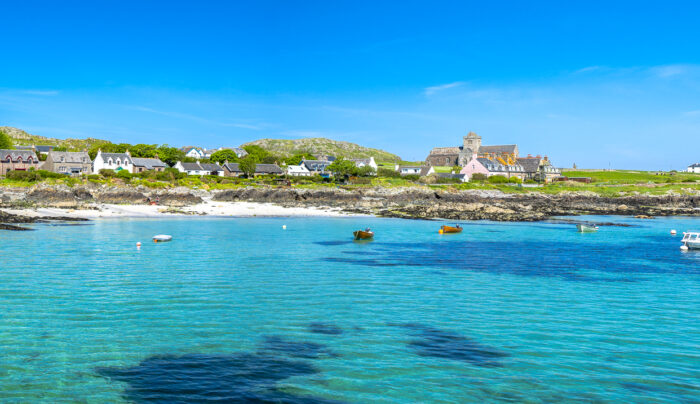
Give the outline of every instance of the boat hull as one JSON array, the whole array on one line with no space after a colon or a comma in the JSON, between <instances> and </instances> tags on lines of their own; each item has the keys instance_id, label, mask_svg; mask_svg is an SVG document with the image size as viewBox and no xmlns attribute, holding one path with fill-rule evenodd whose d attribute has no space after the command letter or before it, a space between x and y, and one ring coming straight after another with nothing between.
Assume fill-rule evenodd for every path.
<instances>
[{"instance_id":1,"label":"boat hull","mask_svg":"<svg viewBox=\"0 0 700 404\"><path fill-rule=\"evenodd\" d=\"M577 231L583 233L591 233L599 231L597 227L581 224L577 224Z\"/></svg>"},{"instance_id":2,"label":"boat hull","mask_svg":"<svg viewBox=\"0 0 700 404\"><path fill-rule=\"evenodd\" d=\"M374 235L374 233L373 232L359 231L355 231L354 233L353 231L354 239L357 240L365 240L372 239Z\"/></svg>"},{"instance_id":3,"label":"boat hull","mask_svg":"<svg viewBox=\"0 0 700 404\"><path fill-rule=\"evenodd\" d=\"M686 242L685 244L689 249L700 250L700 241L696 242L692 241L690 242Z\"/></svg>"},{"instance_id":4,"label":"boat hull","mask_svg":"<svg viewBox=\"0 0 700 404\"><path fill-rule=\"evenodd\" d=\"M463 228L459 227L445 226L447 225L440 227L440 234L460 233L462 232Z\"/></svg>"},{"instance_id":5,"label":"boat hull","mask_svg":"<svg viewBox=\"0 0 700 404\"><path fill-rule=\"evenodd\" d=\"M153 240L155 243L164 242L168 242L172 240L172 236L168 235L155 235L157 236L153 236Z\"/></svg>"}]
</instances>

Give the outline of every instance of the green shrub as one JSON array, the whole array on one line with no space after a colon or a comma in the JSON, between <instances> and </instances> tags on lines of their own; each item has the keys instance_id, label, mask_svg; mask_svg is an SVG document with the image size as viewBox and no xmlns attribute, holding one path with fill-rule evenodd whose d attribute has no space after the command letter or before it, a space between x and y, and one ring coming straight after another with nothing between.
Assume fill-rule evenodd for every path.
<instances>
[{"instance_id":1,"label":"green shrub","mask_svg":"<svg viewBox=\"0 0 700 404\"><path fill-rule=\"evenodd\" d=\"M107 169L100 169L98 174L105 178L108 178L113 177L117 174L113 171L115 170Z\"/></svg>"},{"instance_id":2,"label":"green shrub","mask_svg":"<svg viewBox=\"0 0 700 404\"><path fill-rule=\"evenodd\" d=\"M45 170L37 170L36 173L42 178L40 179L53 178L65 178L66 176L65 174L57 173Z\"/></svg>"},{"instance_id":3,"label":"green shrub","mask_svg":"<svg viewBox=\"0 0 700 404\"><path fill-rule=\"evenodd\" d=\"M500 175L496 175L488 177L488 182L494 184L504 184L510 182L507 180L509 179L504 176Z\"/></svg>"},{"instance_id":4,"label":"green shrub","mask_svg":"<svg viewBox=\"0 0 700 404\"><path fill-rule=\"evenodd\" d=\"M391 169L383 168L379 168L376 174L380 177L395 178L400 178L401 176L399 172L395 170Z\"/></svg>"},{"instance_id":5,"label":"green shrub","mask_svg":"<svg viewBox=\"0 0 700 404\"><path fill-rule=\"evenodd\" d=\"M486 174L478 173L473 173L471 179L472 182L477 181L484 181L488 178Z\"/></svg>"},{"instance_id":6,"label":"green shrub","mask_svg":"<svg viewBox=\"0 0 700 404\"><path fill-rule=\"evenodd\" d=\"M97 174L92 174L87 176L88 180L100 180L101 178L101 176Z\"/></svg>"},{"instance_id":7,"label":"green shrub","mask_svg":"<svg viewBox=\"0 0 700 404\"><path fill-rule=\"evenodd\" d=\"M17 171L13 170L6 173L6 178L19 181L27 181L32 182L37 181L41 179L40 175L35 171Z\"/></svg>"},{"instance_id":8,"label":"green shrub","mask_svg":"<svg viewBox=\"0 0 700 404\"><path fill-rule=\"evenodd\" d=\"M521 184L523 180L517 177L512 177L508 178L508 183Z\"/></svg>"},{"instance_id":9,"label":"green shrub","mask_svg":"<svg viewBox=\"0 0 700 404\"><path fill-rule=\"evenodd\" d=\"M530 184L535 184L538 182L533 179L528 179L523 183Z\"/></svg>"},{"instance_id":10,"label":"green shrub","mask_svg":"<svg viewBox=\"0 0 700 404\"><path fill-rule=\"evenodd\" d=\"M132 175L129 171L125 170L121 170L116 173L116 178L118 178L124 180L125 182L129 182L133 176Z\"/></svg>"}]
</instances>

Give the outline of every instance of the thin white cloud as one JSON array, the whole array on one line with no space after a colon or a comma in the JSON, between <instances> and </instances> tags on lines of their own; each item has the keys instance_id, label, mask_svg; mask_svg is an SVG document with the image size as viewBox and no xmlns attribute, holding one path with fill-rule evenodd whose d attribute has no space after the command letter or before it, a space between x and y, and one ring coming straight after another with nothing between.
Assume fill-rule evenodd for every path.
<instances>
[{"instance_id":1,"label":"thin white cloud","mask_svg":"<svg viewBox=\"0 0 700 404\"><path fill-rule=\"evenodd\" d=\"M690 116L700 116L700 110L691 110L693 111L688 111L683 113L683 115Z\"/></svg>"},{"instance_id":2,"label":"thin white cloud","mask_svg":"<svg viewBox=\"0 0 700 404\"><path fill-rule=\"evenodd\" d=\"M652 73L658 77L663 78L667 78L684 74L688 72L691 66L685 65L665 65L663 66L657 66L650 69Z\"/></svg>"},{"instance_id":3,"label":"thin white cloud","mask_svg":"<svg viewBox=\"0 0 700 404\"><path fill-rule=\"evenodd\" d=\"M142 106L126 106L127 108L139 111L151 113L176 118L190 120L207 124L211 124L226 127L233 127L254 130L262 130L264 125L255 125L243 123L232 122L222 122L190 114L168 111L164 111Z\"/></svg>"},{"instance_id":4,"label":"thin white cloud","mask_svg":"<svg viewBox=\"0 0 700 404\"><path fill-rule=\"evenodd\" d=\"M21 90L20 92L21 94L39 96L55 96L59 94L59 91L55 90L44 90L32 89L28 89L26 90Z\"/></svg>"},{"instance_id":5,"label":"thin white cloud","mask_svg":"<svg viewBox=\"0 0 700 404\"><path fill-rule=\"evenodd\" d=\"M596 66L590 66L579 69L573 72L575 74L579 74L591 72L596 71L598 71L602 69L602 67L600 66L594 65Z\"/></svg>"},{"instance_id":6,"label":"thin white cloud","mask_svg":"<svg viewBox=\"0 0 700 404\"><path fill-rule=\"evenodd\" d=\"M459 87L465 84L465 83L461 81L456 81L458 82L454 82L440 85L427 87L424 89L424 93L426 96L430 96L434 95L439 92L453 88Z\"/></svg>"}]
</instances>

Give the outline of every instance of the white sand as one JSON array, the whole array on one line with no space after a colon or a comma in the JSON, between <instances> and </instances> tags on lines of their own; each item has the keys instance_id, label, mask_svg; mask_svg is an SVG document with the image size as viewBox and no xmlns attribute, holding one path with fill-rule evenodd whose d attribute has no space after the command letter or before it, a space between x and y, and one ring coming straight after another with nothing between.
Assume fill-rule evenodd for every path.
<instances>
[{"instance_id":1,"label":"white sand","mask_svg":"<svg viewBox=\"0 0 700 404\"><path fill-rule=\"evenodd\" d=\"M37 208L27 209L2 209L8 213L29 216L57 216L81 218L135 217L157 217L198 215L248 217L258 216L263 217L294 217L304 216L327 217L342 217L351 215L332 208L298 207L289 208L267 203L237 202L218 202L206 200L202 203L180 208L170 208L166 206L134 205L97 204L87 205L88 209ZM166 212L169 208L172 212Z\"/></svg>"}]
</instances>

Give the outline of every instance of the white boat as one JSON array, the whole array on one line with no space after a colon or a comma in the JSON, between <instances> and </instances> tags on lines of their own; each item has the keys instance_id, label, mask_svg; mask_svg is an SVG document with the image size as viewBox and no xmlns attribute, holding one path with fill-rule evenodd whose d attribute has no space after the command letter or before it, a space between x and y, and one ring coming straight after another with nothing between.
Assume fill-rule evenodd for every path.
<instances>
[{"instance_id":1,"label":"white boat","mask_svg":"<svg viewBox=\"0 0 700 404\"><path fill-rule=\"evenodd\" d=\"M162 235L157 235L153 236L153 241L157 243L160 242L167 242L172 240L172 236L170 235L164 235L160 234Z\"/></svg>"},{"instance_id":2,"label":"white boat","mask_svg":"<svg viewBox=\"0 0 700 404\"><path fill-rule=\"evenodd\" d=\"M598 227L594 225L578 224L577 223L577 228L578 232L585 233L593 232L597 232L599 228Z\"/></svg>"},{"instance_id":3,"label":"white boat","mask_svg":"<svg viewBox=\"0 0 700 404\"><path fill-rule=\"evenodd\" d=\"M689 249L700 249L700 232L683 232L683 238L680 242Z\"/></svg>"}]
</instances>

